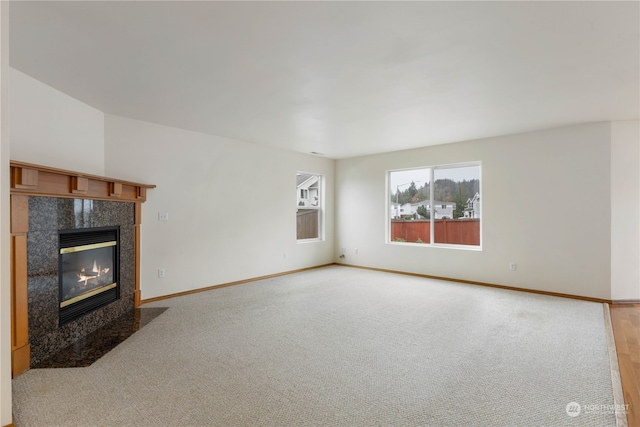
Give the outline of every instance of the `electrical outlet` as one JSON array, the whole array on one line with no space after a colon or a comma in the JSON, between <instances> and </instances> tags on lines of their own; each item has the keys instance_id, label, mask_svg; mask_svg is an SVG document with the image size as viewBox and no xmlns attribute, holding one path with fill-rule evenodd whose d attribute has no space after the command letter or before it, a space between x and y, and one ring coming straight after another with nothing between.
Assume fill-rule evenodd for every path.
<instances>
[{"instance_id":1,"label":"electrical outlet","mask_svg":"<svg viewBox=\"0 0 640 427\"><path fill-rule=\"evenodd\" d=\"M354 252L356 253L354 254L358 254L359 252L358 248L355 248Z\"/></svg>"},{"instance_id":2,"label":"electrical outlet","mask_svg":"<svg viewBox=\"0 0 640 427\"><path fill-rule=\"evenodd\" d=\"M283 259L286 259L287 258L287 254L285 251L283 254Z\"/></svg>"},{"instance_id":3,"label":"electrical outlet","mask_svg":"<svg viewBox=\"0 0 640 427\"><path fill-rule=\"evenodd\" d=\"M168 212L158 212L158 221L167 221L169 220L169 216Z\"/></svg>"},{"instance_id":4,"label":"electrical outlet","mask_svg":"<svg viewBox=\"0 0 640 427\"><path fill-rule=\"evenodd\" d=\"M509 270L511 271L515 271L517 268L517 266L515 262L510 262L508 266Z\"/></svg>"},{"instance_id":5,"label":"electrical outlet","mask_svg":"<svg viewBox=\"0 0 640 427\"><path fill-rule=\"evenodd\" d=\"M165 274L165 269L158 269L158 277L160 278L164 278L166 273Z\"/></svg>"}]
</instances>

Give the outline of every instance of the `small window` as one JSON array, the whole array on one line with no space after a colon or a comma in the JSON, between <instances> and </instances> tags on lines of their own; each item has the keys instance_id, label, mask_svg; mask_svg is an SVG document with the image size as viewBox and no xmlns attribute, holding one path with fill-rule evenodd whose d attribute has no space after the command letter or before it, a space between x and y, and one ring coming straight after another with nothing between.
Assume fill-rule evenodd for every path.
<instances>
[{"instance_id":1,"label":"small window","mask_svg":"<svg viewBox=\"0 0 640 427\"><path fill-rule=\"evenodd\" d=\"M298 197L297 204L297 240L301 240L322 239L323 233L323 175L299 172L297 174L297 193Z\"/></svg>"}]
</instances>

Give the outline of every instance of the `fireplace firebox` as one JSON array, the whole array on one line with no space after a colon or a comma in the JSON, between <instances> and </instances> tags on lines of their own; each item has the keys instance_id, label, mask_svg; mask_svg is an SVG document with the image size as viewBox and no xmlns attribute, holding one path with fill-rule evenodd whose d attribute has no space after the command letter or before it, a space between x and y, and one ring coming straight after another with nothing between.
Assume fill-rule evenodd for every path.
<instances>
[{"instance_id":1,"label":"fireplace firebox","mask_svg":"<svg viewBox=\"0 0 640 427\"><path fill-rule=\"evenodd\" d=\"M120 298L119 275L119 226L85 229L61 230L59 234L59 325L61 326L81 317L88 313L110 304Z\"/></svg>"}]
</instances>

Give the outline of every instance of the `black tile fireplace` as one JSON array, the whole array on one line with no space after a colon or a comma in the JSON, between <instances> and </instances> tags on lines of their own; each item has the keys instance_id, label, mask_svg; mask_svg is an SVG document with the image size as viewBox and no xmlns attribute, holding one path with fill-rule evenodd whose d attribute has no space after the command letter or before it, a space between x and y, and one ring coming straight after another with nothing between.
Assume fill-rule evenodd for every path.
<instances>
[{"instance_id":1,"label":"black tile fireplace","mask_svg":"<svg viewBox=\"0 0 640 427\"><path fill-rule=\"evenodd\" d=\"M134 308L135 255L134 242L134 203L97 200L29 196L29 230L27 234L27 259L28 319L31 367L34 366Z\"/></svg>"}]
</instances>

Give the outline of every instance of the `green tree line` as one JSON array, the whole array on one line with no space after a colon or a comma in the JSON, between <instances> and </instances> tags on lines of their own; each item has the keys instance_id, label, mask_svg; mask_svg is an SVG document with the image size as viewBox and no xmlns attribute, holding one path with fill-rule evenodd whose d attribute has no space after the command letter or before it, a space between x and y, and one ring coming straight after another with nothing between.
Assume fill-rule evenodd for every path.
<instances>
[{"instance_id":1,"label":"green tree line","mask_svg":"<svg viewBox=\"0 0 640 427\"><path fill-rule=\"evenodd\" d=\"M467 200L473 197L480 188L480 183L478 179L456 181L449 179L439 179L434 181L434 201L447 202L452 202L456 203L456 208L454 212L454 218L458 218L463 216L463 211ZM391 191L390 201L394 203L397 202L401 204L410 203L415 203L429 200L430 188L430 182L418 187L413 181L408 188L395 192Z\"/></svg>"}]
</instances>

